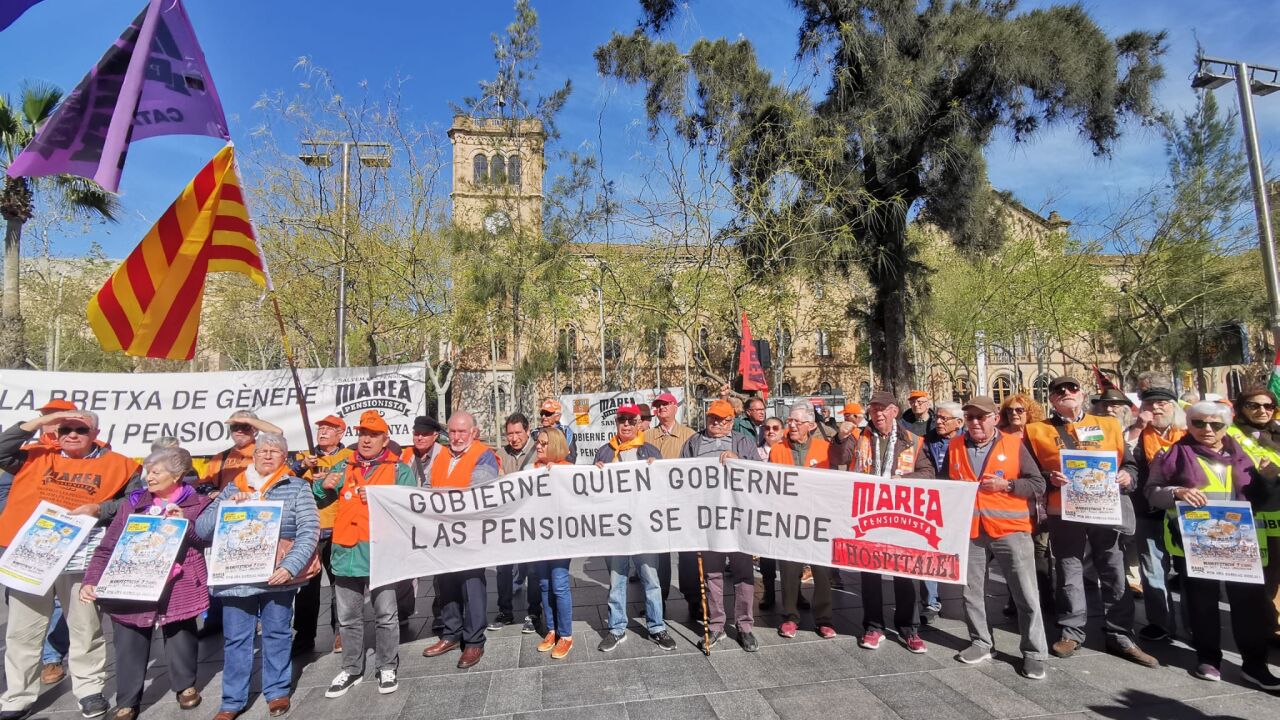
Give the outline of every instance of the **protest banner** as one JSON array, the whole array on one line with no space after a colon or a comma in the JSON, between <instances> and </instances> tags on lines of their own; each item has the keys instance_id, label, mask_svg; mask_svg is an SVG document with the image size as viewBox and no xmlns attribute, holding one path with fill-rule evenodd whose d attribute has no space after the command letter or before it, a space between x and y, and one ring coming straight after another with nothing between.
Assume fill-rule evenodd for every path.
<instances>
[{"instance_id":1,"label":"protest banner","mask_svg":"<svg viewBox=\"0 0 1280 720\"><path fill-rule=\"evenodd\" d=\"M607 443L615 431L614 422L617 407L626 404L652 404L654 398L665 391L673 394L681 405L679 417L688 418L683 388L654 389L599 393L561 395L559 399L562 407L561 422L571 429L578 454L576 462L581 463L592 462L598 449Z\"/></svg>"},{"instance_id":2,"label":"protest banner","mask_svg":"<svg viewBox=\"0 0 1280 720\"><path fill-rule=\"evenodd\" d=\"M209 586L220 586L266 582L275 570L276 550L278 545L283 513L283 503L279 501L251 501L238 503L223 503L218 509L214 535L208 558Z\"/></svg>"},{"instance_id":3,"label":"protest banner","mask_svg":"<svg viewBox=\"0 0 1280 720\"><path fill-rule=\"evenodd\" d=\"M976 483L882 477L737 460L722 464L713 458L615 463L604 467L564 465L507 475L482 486L449 491L376 485L368 489L371 535L371 585L378 586L409 578L459 570L549 559L701 550L736 551L784 560L964 584Z\"/></svg>"},{"instance_id":4,"label":"protest banner","mask_svg":"<svg viewBox=\"0 0 1280 720\"><path fill-rule=\"evenodd\" d=\"M1182 502L1176 504L1188 577L1256 584L1264 583L1261 547L1250 503L1243 501L1212 501L1205 506L1196 508Z\"/></svg>"},{"instance_id":5,"label":"protest banner","mask_svg":"<svg viewBox=\"0 0 1280 720\"><path fill-rule=\"evenodd\" d=\"M96 588L98 598L155 602L159 600L167 585L189 523L185 518L164 517L145 514L128 515L125 526L116 544Z\"/></svg>"},{"instance_id":6,"label":"protest banner","mask_svg":"<svg viewBox=\"0 0 1280 720\"><path fill-rule=\"evenodd\" d=\"M72 515L67 510L42 500L32 514L22 526L0 559L0 583L14 590L37 595L44 595L89 535L96 524L96 517L85 515Z\"/></svg>"},{"instance_id":7,"label":"protest banner","mask_svg":"<svg viewBox=\"0 0 1280 720\"><path fill-rule=\"evenodd\" d=\"M1062 467L1061 471L1067 478L1067 484L1061 487L1062 519L1083 523L1109 525L1119 525L1123 522L1120 489L1116 478L1118 469L1116 453L1107 451L1094 451L1062 449L1060 453Z\"/></svg>"},{"instance_id":8,"label":"protest banner","mask_svg":"<svg viewBox=\"0 0 1280 720\"><path fill-rule=\"evenodd\" d=\"M306 449L305 434L296 400L297 393L289 370L237 372L168 373L68 373L13 370L0 370L0 423L5 427L37 417L41 406L52 399L65 399L101 415L101 440L108 442L114 450L128 456L145 457L158 437L173 436L194 455L212 455L231 446L226 420L233 411L246 408L284 429L292 449ZM333 413L353 420L368 409L378 410L389 424L391 437L402 444L410 444L413 417L424 412L425 376L422 364L376 367L301 369L304 397L314 419ZM348 427L346 442L355 442L355 429Z\"/></svg>"}]
</instances>

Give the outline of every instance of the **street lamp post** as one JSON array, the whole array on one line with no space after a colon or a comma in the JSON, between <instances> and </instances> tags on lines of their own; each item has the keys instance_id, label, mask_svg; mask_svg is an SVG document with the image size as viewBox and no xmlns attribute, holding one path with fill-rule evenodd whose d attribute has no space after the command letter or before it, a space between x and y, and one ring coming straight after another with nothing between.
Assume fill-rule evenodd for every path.
<instances>
[{"instance_id":1,"label":"street lamp post","mask_svg":"<svg viewBox=\"0 0 1280 720\"><path fill-rule=\"evenodd\" d=\"M1244 129L1244 140L1252 184L1255 212L1259 233L1259 239L1268 294L1269 318L1272 334L1273 347L1280 348L1280 276L1277 271L1276 248L1270 220L1270 211L1252 101L1252 95L1264 96L1280 90L1280 69L1237 61L1204 56L1199 56L1197 71L1191 84L1192 88L1214 90L1232 81L1236 82L1242 122Z\"/></svg>"},{"instance_id":2,"label":"street lamp post","mask_svg":"<svg viewBox=\"0 0 1280 720\"><path fill-rule=\"evenodd\" d=\"M298 157L304 164L314 167L325 168L333 165L329 149L340 147L342 152L341 197L340 213L342 217L340 258L338 265L338 291L336 319L335 367L345 367L347 363L345 332L346 328L346 296L347 284L346 277L349 237L348 199L351 155L354 148L362 167L386 168L391 166L391 147L389 143L375 142L309 140L301 142L302 150Z\"/></svg>"}]
</instances>

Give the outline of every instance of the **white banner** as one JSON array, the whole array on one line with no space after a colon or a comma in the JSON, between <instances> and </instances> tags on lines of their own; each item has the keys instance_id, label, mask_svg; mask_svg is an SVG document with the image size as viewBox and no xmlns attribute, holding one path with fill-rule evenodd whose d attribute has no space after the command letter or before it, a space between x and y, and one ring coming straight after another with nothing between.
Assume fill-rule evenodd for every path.
<instances>
[{"instance_id":1,"label":"white banner","mask_svg":"<svg viewBox=\"0 0 1280 720\"><path fill-rule=\"evenodd\" d=\"M231 446L225 421L236 410L247 409L284 429L292 449L303 450L307 446L294 386L289 370L267 371L180 373L70 373L0 370L0 425L7 427L39 416L38 409L52 399L65 399L100 415L102 426L101 438L126 456L141 457L149 454L151 443L159 437L174 436L194 455L212 455ZM424 412L425 376L422 365L299 370L311 422L332 413L347 419L349 441L356 439L353 427L364 410L377 409L389 423L392 438L403 444L410 444L413 417Z\"/></svg>"},{"instance_id":2,"label":"white banner","mask_svg":"<svg viewBox=\"0 0 1280 720\"><path fill-rule=\"evenodd\" d=\"M677 417L687 422L683 388L671 388L599 393L560 395L562 409L561 422L570 427L573 432L578 454L577 463L588 464L593 462L597 450L606 443L615 431L614 421L617 406L628 404L652 404L654 398L664 392L669 392L676 397L680 405L680 413Z\"/></svg>"},{"instance_id":3,"label":"white banner","mask_svg":"<svg viewBox=\"0 0 1280 720\"><path fill-rule=\"evenodd\" d=\"M724 464L708 459L615 463L604 467L563 465L511 474L481 487L443 491L391 486L371 486L368 492L371 534L371 585L378 586L405 579L459 570L550 559L698 550L739 551L771 558L964 584L976 482L890 478L738 460Z\"/></svg>"}]
</instances>

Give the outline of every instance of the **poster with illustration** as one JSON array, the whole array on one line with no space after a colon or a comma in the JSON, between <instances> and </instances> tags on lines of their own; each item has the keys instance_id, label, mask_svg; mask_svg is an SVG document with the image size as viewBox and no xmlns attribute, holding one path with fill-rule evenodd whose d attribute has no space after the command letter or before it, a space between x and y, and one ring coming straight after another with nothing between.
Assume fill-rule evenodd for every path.
<instances>
[{"instance_id":1,"label":"poster with illustration","mask_svg":"<svg viewBox=\"0 0 1280 720\"><path fill-rule=\"evenodd\" d=\"M1085 523L1108 525L1118 525L1122 524L1121 496L1120 489L1116 479L1118 468L1117 458L1115 452L1062 449L1060 454L1061 460L1061 472L1067 477L1067 484L1061 487L1062 519Z\"/></svg>"},{"instance_id":2,"label":"poster with illustration","mask_svg":"<svg viewBox=\"0 0 1280 720\"><path fill-rule=\"evenodd\" d=\"M274 571L284 503L277 501L251 501L239 503L225 502L217 509L217 522L209 557L209 586L220 586L266 582Z\"/></svg>"},{"instance_id":3,"label":"poster with illustration","mask_svg":"<svg viewBox=\"0 0 1280 720\"><path fill-rule=\"evenodd\" d=\"M1188 575L1194 578L1260 584L1264 582L1260 547L1250 503L1243 501L1212 501L1207 506L1197 508L1181 502L1177 503L1178 518Z\"/></svg>"},{"instance_id":4,"label":"poster with illustration","mask_svg":"<svg viewBox=\"0 0 1280 720\"><path fill-rule=\"evenodd\" d=\"M96 517L85 515L72 515L67 510L42 500L20 529L0 559L0 583L13 590L38 595L45 594L71 558L88 537L96 522Z\"/></svg>"},{"instance_id":5,"label":"poster with illustration","mask_svg":"<svg viewBox=\"0 0 1280 720\"><path fill-rule=\"evenodd\" d=\"M156 602L160 599L172 574L188 525L186 518L173 518L139 514L129 516L96 589L99 598Z\"/></svg>"}]
</instances>

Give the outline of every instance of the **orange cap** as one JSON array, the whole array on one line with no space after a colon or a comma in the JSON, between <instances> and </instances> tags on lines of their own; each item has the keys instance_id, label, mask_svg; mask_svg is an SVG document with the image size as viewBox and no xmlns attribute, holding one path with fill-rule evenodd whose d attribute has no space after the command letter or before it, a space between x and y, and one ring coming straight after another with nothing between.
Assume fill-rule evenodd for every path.
<instances>
[{"instance_id":1,"label":"orange cap","mask_svg":"<svg viewBox=\"0 0 1280 720\"><path fill-rule=\"evenodd\" d=\"M345 421L340 416L332 414L322 418L316 422L316 425L327 425L337 428L345 431L346 425Z\"/></svg>"},{"instance_id":2,"label":"orange cap","mask_svg":"<svg viewBox=\"0 0 1280 720\"><path fill-rule=\"evenodd\" d=\"M561 404L557 400L551 399L546 399L541 405L540 410L553 413L561 412L562 408Z\"/></svg>"},{"instance_id":3,"label":"orange cap","mask_svg":"<svg viewBox=\"0 0 1280 720\"><path fill-rule=\"evenodd\" d=\"M929 393L922 390L912 390L909 394L908 399L913 400L919 398L930 398Z\"/></svg>"},{"instance_id":4,"label":"orange cap","mask_svg":"<svg viewBox=\"0 0 1280 720\"><path fill-rule=\"evenodd\" d=\"M356 427L357 430L364 430L376 433L389 433L389 427L385 420L377 410L367 410L361 414L359 423Z\"/></svg>"},{"instance_id":5,"label":"orange cap","mask_svg":"<svg viewBox=\"0 0 1280 720\"><path fill-rule=\"evenodd\" d=\"M844 406L841 412L843 415L856 414L865 414L863 406L858 403L849 403Z\"/></svg>"},{"instance_id":6,"label":"orange cap","mask_svg":"<svg viewBox=\"0 0 1280 720\"><path fill-rule=\"evenodd\" d=\"M709 406L706 412L707 416L713 416L721 418L733 418L736 414L732 405L728 402L724 400L715 400Z\"/></svg>"},{"instance_id":7,"label":"orange cap","mask_svg":"<svg viewBox=\"0 0 1280 720\"><path fill-rule=\"evenodd\" d=\"M73 411L78 409L74 404L67 400L63 399L53 399L48 402L39 409L42 414L49 414L61 411Z\"/></svg>"}]
</instances>

